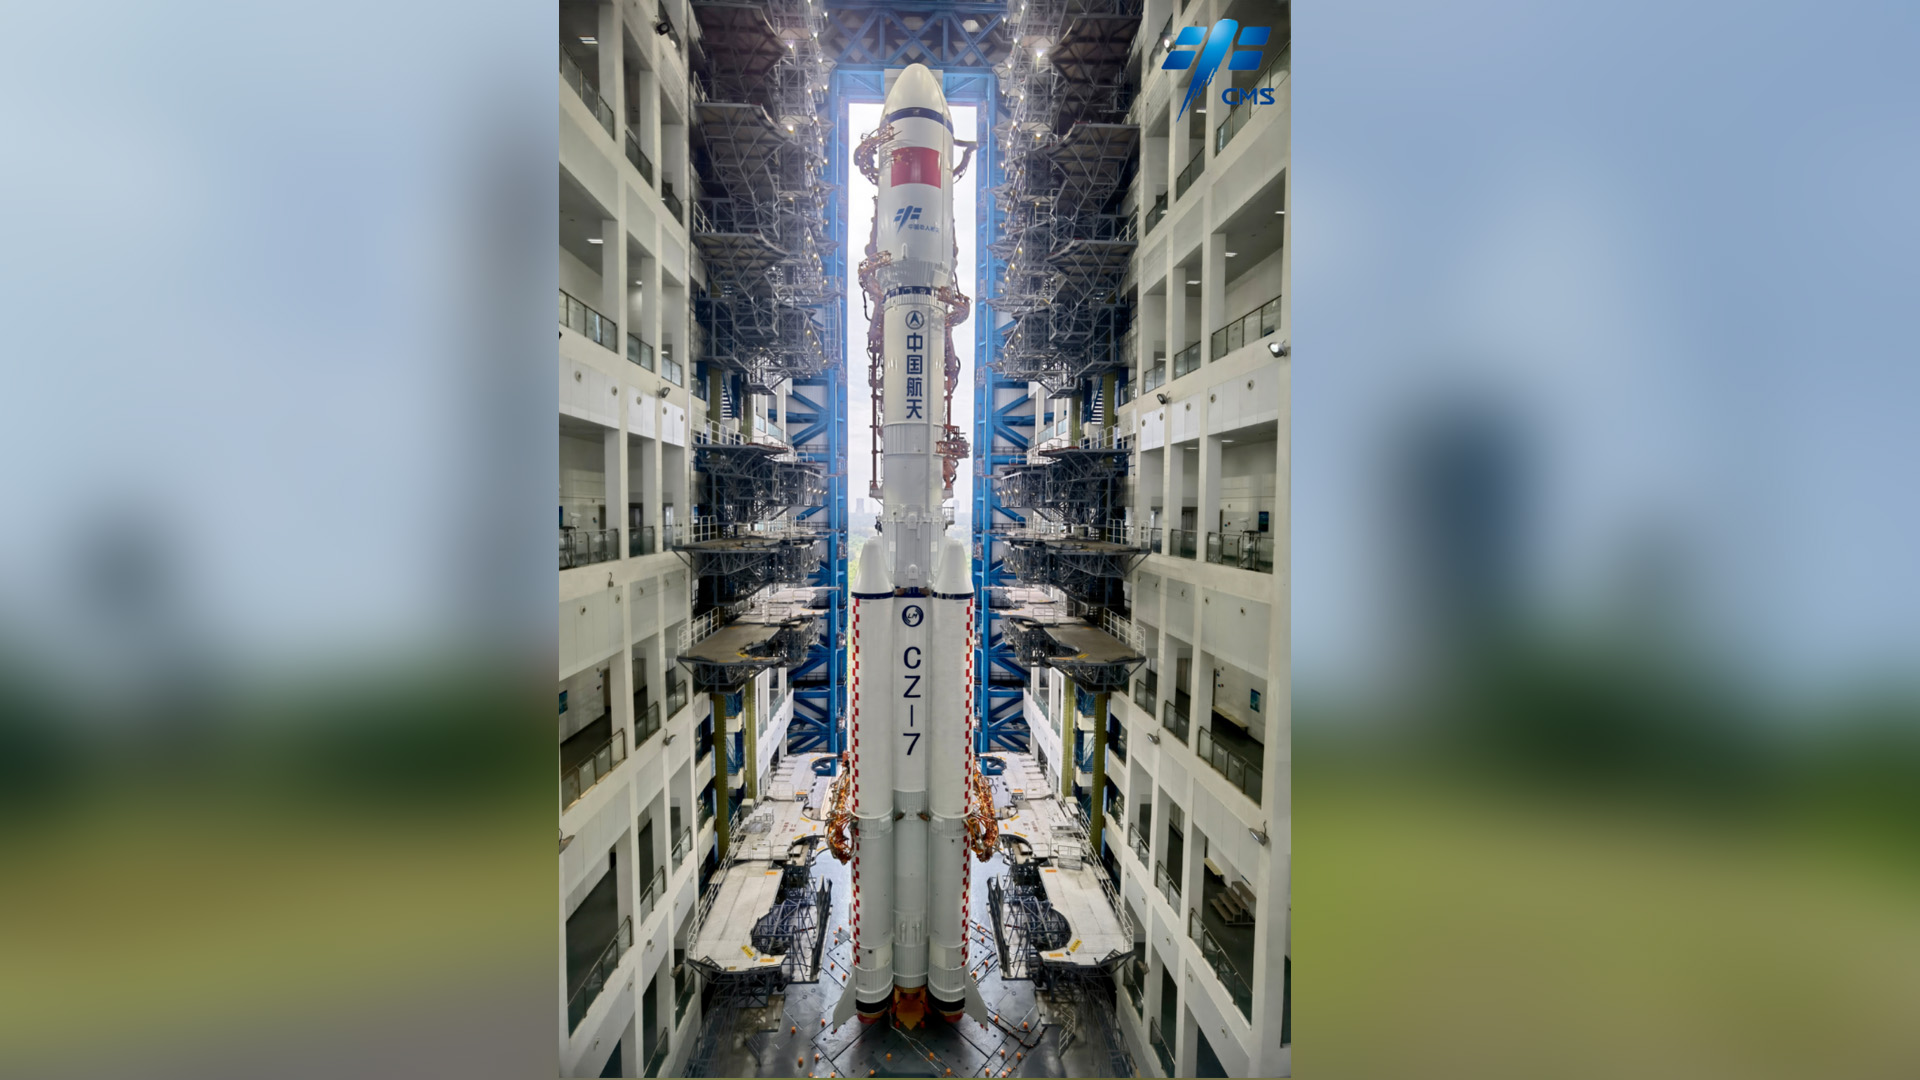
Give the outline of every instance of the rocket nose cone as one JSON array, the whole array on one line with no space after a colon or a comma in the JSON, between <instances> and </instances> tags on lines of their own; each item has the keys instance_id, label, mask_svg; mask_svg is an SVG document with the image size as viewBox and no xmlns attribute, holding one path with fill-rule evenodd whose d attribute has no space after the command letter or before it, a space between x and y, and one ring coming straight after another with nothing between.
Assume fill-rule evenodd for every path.
<instances>
[{"instance_id":1,"label":"rocket nose cone","mask_svg":"<svg viewBox=\"0 0 1920 1080\"><path fill-rule=\"evenodd\" d=\"M937 573L935 591L943 595L952 595L972 593L971 575L972 561L969 547L959 540L949 539L944 545Z\"/></svg>"},{"instance_id":2,"label":"rocket nose cone","mask_svg":"<svg viewBox=\"0 0 1920 1080\"><path fill-rule=\"evenodd\" d=\"M891 90L887 93L884 107L889 113L900 108L912 107L933 108L944 114L949 110L938 78L923 64L916 63L908 66L897 77Z\"/></svg>"},{"instance_id":3,"label":"rocket nose cone","mask_svg":"<svg viewBox=\"0 0 1920 1080\"><path fill-rule=\"evenodd\" d=\"M855 581L851 590L854 594L871 595L893 592L885 556L885 544L877 536L862 547Z\"/></svg>"}]
</instances>

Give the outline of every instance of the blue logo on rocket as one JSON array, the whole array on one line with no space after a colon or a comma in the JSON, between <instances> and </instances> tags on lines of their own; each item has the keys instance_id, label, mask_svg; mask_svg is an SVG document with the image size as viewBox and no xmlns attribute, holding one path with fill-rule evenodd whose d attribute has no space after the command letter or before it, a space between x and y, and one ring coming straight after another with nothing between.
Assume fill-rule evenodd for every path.
<instances>
[{"instance_id":1,"label":"blue logo on rocket","mask_svg":"<svg viewBox=\"0 0 1920 1080\"><path fill-rule=\"evenodd\" d=\"M1229 71L1258 70L1262 49L1268 40L1271 28L1255 27L1240 29L1236 20L1224 19L1215 23L1209 33L1196 26L1188 26L1181 29L1162 66L1163 70L1193 70L1193 76L1177 118L1181 118L1195 97L1203 93L1226 54L1232 52L1228 67ZM1192 47L1201 45L1205 42L1197 57ZM1238 43L1234 41L1236 30L1239 34Z\"/></svg>"},{"instance_id":2,"label":"blue logo on rocket","mask_svg":"<svg viewBox=\"0 0 1920 1080\"><path fill-rule=\"evenodd\" d=\"M922 208L918 206L902 206L894 215L897 231L905 226L910 222L918 221L922 212Z\"/></svg>"}]
</instances>

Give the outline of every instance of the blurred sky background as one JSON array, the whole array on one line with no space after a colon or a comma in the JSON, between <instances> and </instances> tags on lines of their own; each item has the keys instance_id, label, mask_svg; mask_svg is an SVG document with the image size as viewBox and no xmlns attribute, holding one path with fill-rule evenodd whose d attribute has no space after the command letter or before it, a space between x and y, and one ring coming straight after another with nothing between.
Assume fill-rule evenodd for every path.
<instances>
[{"instance_id":1,"label":"blurred sky background","mask_svg":"<svg viewBox=\"0 0 1920 1080\"><path fill-rule=\"evenodd\" d=\"M1304 1076L1920 1076L1920 696L1919 366L1911 340L1920 231L1920 9L1898 4L1571 4L1315 4L1293 18L1293 557L1296 1074ZM109 2L80 9L13 4L0 19L0 194L0 335L0 1075L546 1075L554 1053L553 596L556 41L552 8L485 1L287 7Z\"/></svg>"}]
</instances>

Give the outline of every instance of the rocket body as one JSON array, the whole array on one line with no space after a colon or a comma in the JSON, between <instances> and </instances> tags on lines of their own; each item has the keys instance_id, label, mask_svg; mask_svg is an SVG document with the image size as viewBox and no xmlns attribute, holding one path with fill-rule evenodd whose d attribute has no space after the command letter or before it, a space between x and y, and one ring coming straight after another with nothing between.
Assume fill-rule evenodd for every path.
<instances>
[{"instance_id":1,"label":"rocket body","mask_svg":"<svg viewBox=\"0 0 1920 1080\"><path fill-rule=\"evenodd\" d=\"M966 545L945 537L943 464L937 446L946 424L945 340L955 281L952 182L953 132L938 78L918 63L901 72L886 98L882 123L893 130L880 155L876 218L884 343L880 427L883 451L881 532L863 548L851 592L849 758L854 794L854 973L835 1016L874 1019L891 1007L910 1023L928 1006L951 1017L978 1007L979 999L964 964L966 821L971 663L972 561Z\"/></svg>"}]
</instances>

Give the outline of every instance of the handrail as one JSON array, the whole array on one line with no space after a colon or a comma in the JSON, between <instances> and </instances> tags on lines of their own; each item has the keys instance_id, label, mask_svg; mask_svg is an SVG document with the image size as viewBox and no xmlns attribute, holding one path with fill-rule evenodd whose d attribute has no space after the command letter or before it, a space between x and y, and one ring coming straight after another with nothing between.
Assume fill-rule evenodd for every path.
<instances>
[{"instance_id":1,"label":"handrail","mask_svg":"<svg viewBox=\"0 0 1920 1080\"><path fill-rule=\"evenodd\" d=\"M1175 198L1183 196L1193 183L1205 170L1206 149L1204 145L1195 153L1177 177L1175 191Z\"/></svg>"},{"instance_id":2,"label":"handrail","mask_svg":"<svg viewBox=\"0 0 1920 1080\"><path fill-rule=\"evenodd\" d=\"M559 530L558 545L559 569L563 570L597 564L618 558L618 529L595 529L563 528Z\"/></svg>"},{"instance_id":3,"label":"handrail","mask_svg":"<svg viewBox=\"0 0 1920 1080\"><path fill-rule=\"evenodd\" d=\"M1183 744L1187 743L1190 724L1187 709L1179 704L1176 699L1168 699L1162 702L1161 726Z\"/></svg>"},{"instance_id":4,"label":"handrail","mask_svg":"<svg viewBox=\"0 0 1920 1080\"><path fill-rule=\"evenodd\" d=\"M625 131L625 149L627 158L636 168L646 183L650 186L654 183L653 163L641 148L638 137L629 126Z\"/></svg>"},{"instance_id":5,"label":"handrail","mask_svg":"<svg viewBox=\"0 0 1920 1080\"><path fill-rule=\"evenodd\" d=\"M1175 354L1172 367L1172 375L1175 380L1199 369L1202 365L1200 350L1201 342L1195 341Z\"/></svg>"},{"instance_id":6,"label":"handrail","mask_svg":"<svg viewBox=\"0 0 1920 1080\"><path fill-rule=\"evenodd\" d=\"M1212 736L1210 728L1202 727L1195 740L1195 753L1256 804L1261 802L1263 782L1263 762L1254 761Z\"/></svg>"},{"instance_id":7,"label":"handrail","mask_svg":"<svg viewBox=\"0 0 1920 1080\"><path fill-rule=\"evenodd\" d=\"M636 902L636 910L640 921L643 925L660 900L665 898L667 880L665 867L656 868L654 875L650 878L646 887L640 894Z\"/></svg>"},{"instance_id":8,"label":"handrail","mask_svg":"<svg viewBox=\"0 0 1920 1080\"><path fill-rule=\"evenodd\" d=\"M569 1031L578 1027L593 1002L597 999L620 959L632 945L632 920L630 916L621 920L613 938L590 967L582 984L569 998Z\"/></svg>"},{"instance_id":9,"label":"handrail","mask_svg":"<svg viewBox=\"0 0 1920 1080\"><path fill-rule=\"evenodd\" d=\"M627 359L646 370L655 371L655 351L653 346L636 335L630 333L626 336L627 348Z\"/></svg>"},{"instance_id":10,"label":"handrail","mask_svg":"<svg viewBox=\"0 0 1920 1080\"><path fill-rule=\"evenodd\" d=\"M1227 533L1209 532L1207 540L1207 561L1262 573L1273 573L1275 537L1270 533L1262 533L1255 529Z\"/></svg>"},{"instance_id":11,"label":"handrail","mask_svg":"<svg viewBox=\"0 0 1920 1080\"><path fill-rule=\"evenodd\" d=\"M1281 296L1277 296L1212 332L1209 341L1210 360L1218 360L1244 345L1279 332L1281 320Z\"/></svg>"},{"instance_id":12,"label":"handrail","mask_svg":"<svg viewBox=\"0 0 1920 1080\"><path fill-rule=\"evenodd\" d=\"M1156 198L1145 218L1144 227L1144 233L1151 233L1152 229L1164 219L1167 214L1170 203L1169 195L1165 192L1161 192Z\"/></svg>"},{"instance_id":13,"label":"handrail","mask_svg":"<svg viewBox=\"0 0 1920 1080\"><path fill-rule=\"evenodd\" d=\"M559 324L582 334L611 351L618 351L618 327L616 322L561 289L559 293Z\"/></svg>"},{"instance_id":14,"label":"handrail","mask_svg":"<svg viewBox=\"0 0 1920 1080\"><path fill-rule=\"evenodd\" d=\"M1216 129L1215 154L1219 154L1251 117L1256 102L1243 96L1239 102L1230 106L1228 113ZM1261 89L1275 89L1290 76L1290 44L1270 57L1247 89L1256 92Z\"/></svg>"},{"instance_id":15,"label":"handrail","mask_svg":"<svg viewBox=\"0 0 1920 1080\"><path fill-rule=\"evenodd\" d=\"M563 770L561 778L562 810L569 808L589 790L613 771L626 757L625 730L614 731L607 741L597 746L582 764Z\"/></svg>"},{"instance_id":16,"label":"handrail","mask_svg":"<svg viewBox=\"0 0 1920 1080\"><path fill-rule=\"evenodd\" d=\"M1233 964L1232 955L1217 941L1206 927L1198 909L1189 909L1189 936L1199 946L1203 958L1246 1019L1251 1019L1251 987L1249 981Z\"/></svg>"},{"instance_id":17,"label":"handrail","mask_svg":"<svg viewBox=\"0 0 1920 1080\"><path fill-rule=\"evenodd\" d=\"M628 553L630 557L650 555L656 552L655 534L656 536L656 526L643 526L629 529Z\"/></svg>"},{"instance_id":18,"label":"handrail","mask_svg":"<svg viewBox=\"0 0 1920 1080\"><path fill-rule=\"evenodd\" d=\"M615 134L613 110L599 93L596 85L589 80L583 66L568 54L565 45L560 45L559 68L561 75L596 119L611 139Z\"/></svg>"},{"instance_id":19,"label":"handrail","mask_svg":"<svg viewBox=\"0 0 1920 1080\"><path fill-rule=\"evenodd\" d=\"M1167 529L1167 556L1191 559L1196 558L1198 530L1178 529Z\"/></svg>"}]
</instances>

